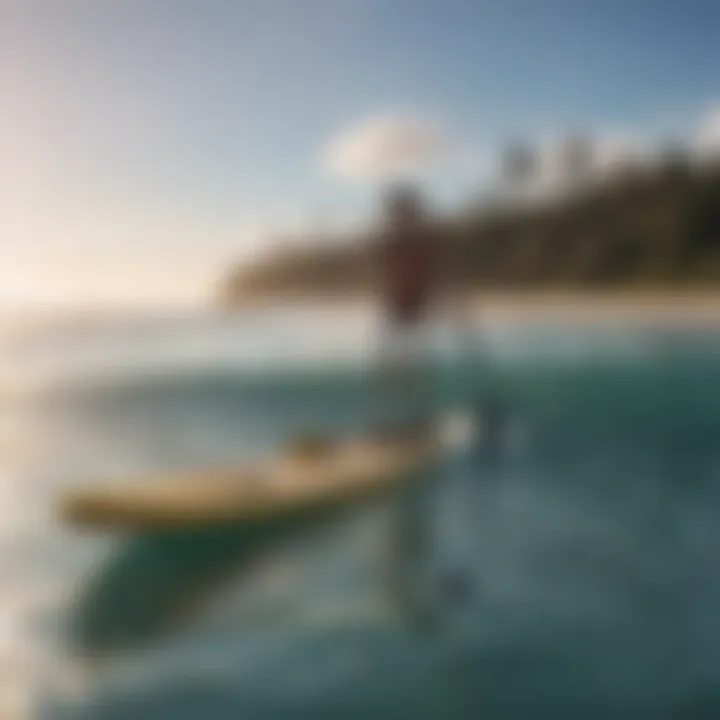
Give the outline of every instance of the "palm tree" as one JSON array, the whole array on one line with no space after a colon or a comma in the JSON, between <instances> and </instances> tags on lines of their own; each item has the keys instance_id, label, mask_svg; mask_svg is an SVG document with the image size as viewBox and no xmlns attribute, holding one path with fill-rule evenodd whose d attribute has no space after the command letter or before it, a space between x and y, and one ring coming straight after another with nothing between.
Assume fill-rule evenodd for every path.
<instances>
[{"instance_id":1,"label":"palm tree","mask_svg":"<svg viewBox=\"0 0 720 720\"><path fill-rule=\"evenodd\" d=\"M581 135L572 135L565 140L562 145L560 159L563 178L566 183L571 183L586 180L592 168L595 158L595 153L593 144L589 137Z\"/></svg>"},{"instance_id":2,"label":"palm tree","mask_svg":"<svg viewBox=\"0 0 720 720\"><path fill-rule=\"evenodd\" d=\"M538 160L537 155L533 149L528 144L522 143L516 143L507 147L502 155L501 162L501 177L512 187L517 187L525 185L536 176L538 169Z\"/></svg>"}]
</instances>

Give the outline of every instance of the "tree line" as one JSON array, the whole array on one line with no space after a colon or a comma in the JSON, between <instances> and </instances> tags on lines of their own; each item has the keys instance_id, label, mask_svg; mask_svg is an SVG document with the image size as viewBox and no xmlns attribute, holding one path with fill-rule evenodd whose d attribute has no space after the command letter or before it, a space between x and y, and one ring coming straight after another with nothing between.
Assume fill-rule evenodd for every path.
<instances>
[{"instance_id":1,"label":"tree line","mask_svg":"<svg viewBox=\"0 0 720 720\"><path fill-rule=\"evenodd\" d=\"M450 278L463 290L598 289L649 287L659 288L696 287L720 282L720 163L694 164L682 151L670 152L651 167L629 167L586 185L580 182L585 163L581 147L576 147L568 190L542 202L525 203L499 198L487 199L442 220L444 240L447 244ZM350 242L308 242L272 253L250 265L233 267L220 286L220 301L231 306L256 297L279 294L333 295L337 293L364 293L370 289L369 255L374 237L369 233ZM532 170L531 159L519 149L507 158L511 183L519 184Z\"/></svg>"}]
</instances>

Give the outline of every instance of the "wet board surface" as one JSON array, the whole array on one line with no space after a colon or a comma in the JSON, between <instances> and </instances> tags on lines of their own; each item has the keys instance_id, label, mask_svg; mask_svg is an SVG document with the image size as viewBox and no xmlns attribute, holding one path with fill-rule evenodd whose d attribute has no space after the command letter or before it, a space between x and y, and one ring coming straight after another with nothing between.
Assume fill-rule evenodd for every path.
<instances>
[{"instance_id":1,"label":"wet board surface","mask_svg":"<svg viewBox=\"0 0 720 720\"><path fill-rule=\"evenodd\" d=\"M63 518L75 526L112 530L171 530L219 524L265 522L298 513L303 514L314 509L350 503L360 498L390 489L431 465L439 456L437 444L418 440L401 442L356 441L337 444L316 453L303 454L290 452L262 460L250 466L180 475L74 490L61 499L60 511Z\"/></svg>"}]
</instances>

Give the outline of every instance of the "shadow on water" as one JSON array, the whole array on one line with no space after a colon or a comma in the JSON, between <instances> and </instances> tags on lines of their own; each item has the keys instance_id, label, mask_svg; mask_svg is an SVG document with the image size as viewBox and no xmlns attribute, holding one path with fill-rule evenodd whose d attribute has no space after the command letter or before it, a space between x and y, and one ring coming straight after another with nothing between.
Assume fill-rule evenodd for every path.
<instances>
[{"instance_id":1,"label":"shadow on water","mask_svg":"<svg viewBox=\"0 0 720 720\"><path fill-rule=\"evenodd\" d=\"M150 647L174 631L180 630L199 607L230 579L237 582L268 553L283 545L292 544L312 532L320 532L351 512L355 514L363 502L355 499L352 510L347 502L292 511L268 521L262 520L178 531L143 534L127 541L83 586L74 606L71 627L71 640L77 653L89 656L107 654Z\"/></svg>"}]
</instances>

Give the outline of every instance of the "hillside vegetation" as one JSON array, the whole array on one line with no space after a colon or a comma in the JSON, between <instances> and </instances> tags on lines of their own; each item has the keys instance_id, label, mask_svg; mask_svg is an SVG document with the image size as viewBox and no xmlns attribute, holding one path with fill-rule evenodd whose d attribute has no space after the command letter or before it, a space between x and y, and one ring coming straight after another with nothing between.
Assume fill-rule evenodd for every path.
<instances>
[{"instance_id":1,"label":"hillside vegetation","mask_svg":"<svg viewBox=\"0 0 720 720\"><path fill-rule=\"evenodd\" d=\"M720 164L694 167L681 156L653 169L626 170L560 200L504 208L497 202L488 202L444 220L444 230L453 281L464 290L599 289L640 288L699 288L720 282ZM231 306L256 298L280 294L326 295L364 293L369 290L368 253L372 238L363 236L353 241L313 243L312 238L301 246L269 254L254 264L233 268L220 287L221 302Z\"/></svg>"}]
</instances>

